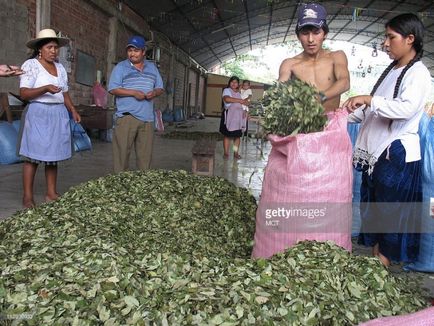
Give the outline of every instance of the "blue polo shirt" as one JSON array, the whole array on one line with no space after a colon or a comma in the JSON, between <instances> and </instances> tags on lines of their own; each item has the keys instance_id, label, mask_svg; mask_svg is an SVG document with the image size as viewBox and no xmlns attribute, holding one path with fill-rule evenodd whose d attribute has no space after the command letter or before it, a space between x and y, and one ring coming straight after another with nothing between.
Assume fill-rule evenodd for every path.
<instances>
[{"instance_id":1,"label":"blue polo shirt","mask_svg":"<svg viewBox=\"0 0 434 326\"><path fill-rule=\"evenodd\" d=\"M118 63L112 71L108 87L108 91L119 88L139 90L146 93L156 88L163 88L163 82L157 67L153 62L145 61L144 69L140 72L128 59ZM154 121L153 101L144 100L140 101L132 96L128 96L124 97L116 97L116 103L117 109L116 114L119 118L123 113L128 112L136 118L142 121Z\"/></svg>"}]
</instances>

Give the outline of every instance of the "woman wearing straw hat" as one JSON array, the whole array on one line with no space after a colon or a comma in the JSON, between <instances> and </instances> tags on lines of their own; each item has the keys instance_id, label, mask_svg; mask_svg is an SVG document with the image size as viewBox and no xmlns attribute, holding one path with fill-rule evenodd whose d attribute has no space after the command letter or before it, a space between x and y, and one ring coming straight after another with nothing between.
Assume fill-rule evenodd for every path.
<instances>
[{"instance_id":1,"label":"woman wearing straw hat","mask_svg":"<svg viewBox=\"0 0 434 326\"><path fill-rule=\"evenodd\" d=\"M36 38L31 40L26 44L33 52L30 58L22 64L22 69L26 73L20 76L20 96L30 103L22 118L23 123L22 136L20 141L19 154L24 158L23 175L23 207L34 207L33 187L34 179L38 165L44 163L47 188L44 201L56 200L59 196L56 189L57 179L57 166L58 162L68 159L72 156L72 142L68 110L76 122L80 122L80 116L76 111L68 92L67 75L63 66L56 61L59 53L59 48L65 45L70 41L66 38L58 37L53 29L44 29L39 32Z\"/></svg>"}]
</instances>

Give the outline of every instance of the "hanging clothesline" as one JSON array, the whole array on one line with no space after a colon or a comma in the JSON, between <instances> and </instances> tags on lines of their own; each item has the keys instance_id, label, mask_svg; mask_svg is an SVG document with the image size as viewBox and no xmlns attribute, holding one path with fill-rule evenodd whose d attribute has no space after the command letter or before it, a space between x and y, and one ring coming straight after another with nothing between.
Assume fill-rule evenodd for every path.
<instances>
[{"instance_id":1,"label":"hanging clothesline","mask_svg":"<svg viewBox=\"0 0 434 326\"><path fill-rule=\"evenodd\" d=\"M354 22L358 20L356 19L362 15L362 13L364 13L375 12L392 13L397 14L406 13L409 11L394 11L377 9L367 8L351 7L352 9L352 21ZM434 12L432 11L426 11L422 12L416 12L416 13L420 18L429 17L434 17ZM346 6L341 6L344 7Z\"/></svg>"}]
</instances>

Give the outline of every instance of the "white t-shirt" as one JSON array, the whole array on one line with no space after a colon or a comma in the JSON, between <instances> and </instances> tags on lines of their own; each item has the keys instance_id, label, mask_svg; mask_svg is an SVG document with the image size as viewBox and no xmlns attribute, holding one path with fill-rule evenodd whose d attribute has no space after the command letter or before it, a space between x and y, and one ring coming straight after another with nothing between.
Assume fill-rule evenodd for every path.
<instances>
[{"instance_id":1,"label":"white t-shirt","mask_svg":"<svg viewBox=\"0 0 434 326\"><path fill-rule=\"evenodd\" d=\"M397 97L393 99L394 90L397 79L404 68L392 69L385 78L376 91L371 101L371 106L366 108L363 113L362 106L349 116L349 122L362 122L355 148L354 159L361 163L369 165L368 173L372 173L375 162L387 147L395 140L399 139L406 151L406 162L413 162L421 159L420 146L418 132L419 121L423 113L426 102L431 91L431 77L429 72L425 65L419 60L406 72L402 80ZM393 122L389 128L390 121L394 121Z\"/></svg>"},{"instance_id":2,"label":"white t-shirt","mask_svg":"<svg viewBox=\"0 0 434 326\"><path fill-rule=\"evenodd\" d=\"M59 63L55 62L58 77L52 75L41 65L37 59L33 58L25 61L21 68L26 73L20 76L20 88L36 88L47 85L51 84L62 88L62 91L56 94L46 93L38 97L31 100L32 101L47 103L64 103L63 93L68 91L67 75L66 71L63 66Z\"/></svg>"},{"instance_id":3,"label":"white t-shirt","mask_svg":"<svg viewBox=\"0 0 434 326\"><path fill-rule=\"evenodd\" d=\"M239 97L238 96L239 94L240 93L231 91L231 87L230 89L229 87L224 89L222 94L222 98L226 96L237 98L241 98ZM229 108L229 106L233 103L227 103L223 100L224 105L225 109Z\"/></svg>"},{"instance_id":4,"label":"white t-shirt","mask_svg":"<svg viewBox=\"0 0 434 326\"><path fill-rule=\"evenodd\" d=\"M243 99L247 99L248 97L253 95L252 92L252 90L250 88L246 90L245 91L242 87L241 89L241 98ZM245 105L243 105L243 109L248 112L249 111L249 107Z\"/></svg>"}]
</instances>

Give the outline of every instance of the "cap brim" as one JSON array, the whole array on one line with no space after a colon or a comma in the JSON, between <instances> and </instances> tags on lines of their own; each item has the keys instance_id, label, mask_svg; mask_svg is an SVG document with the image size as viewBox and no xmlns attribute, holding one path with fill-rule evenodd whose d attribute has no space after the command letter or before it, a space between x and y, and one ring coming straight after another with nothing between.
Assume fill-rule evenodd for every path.
<instances>
[{"instance_id":1,"label":"cap brim","mask_svg":"<svg viewBox=\"0 0 434 326\"><path fill-rule=\"evenodd\" d=\"M69 39L67 38L56 38L49 37L45 38L39 38L31 40L26 43L26 46L31 49L35 49L36 44L42 40L47 39L55 39L58 41L59 47L62 47L68 44L69 43Z\"/></svg>"},{"instance_id":2,"label":"cap brim","mask_svg":"<svg viewBox=\"0 0 434 326\"><path fill-rule=\"evenodd\" d=\"M128 44L126 47L126 48L131 47L133 47L139 49L143 49L147 46L146 45L143 47L139 47L136 45L132 44Z\"/></svg>"},{"instance_id":3,"label":"cap brim","mask_svg":"<svg viewBox=\"0 0 434 326\"><path fill-rule=\"evenodd\" d=\"M307 26L313 26L317 28L321 28L325 23L325 21L323 20L319 21L315 19L306 19L302 22L297 24L298 28L301 28Z\"/></svg>"}]
</instances>

